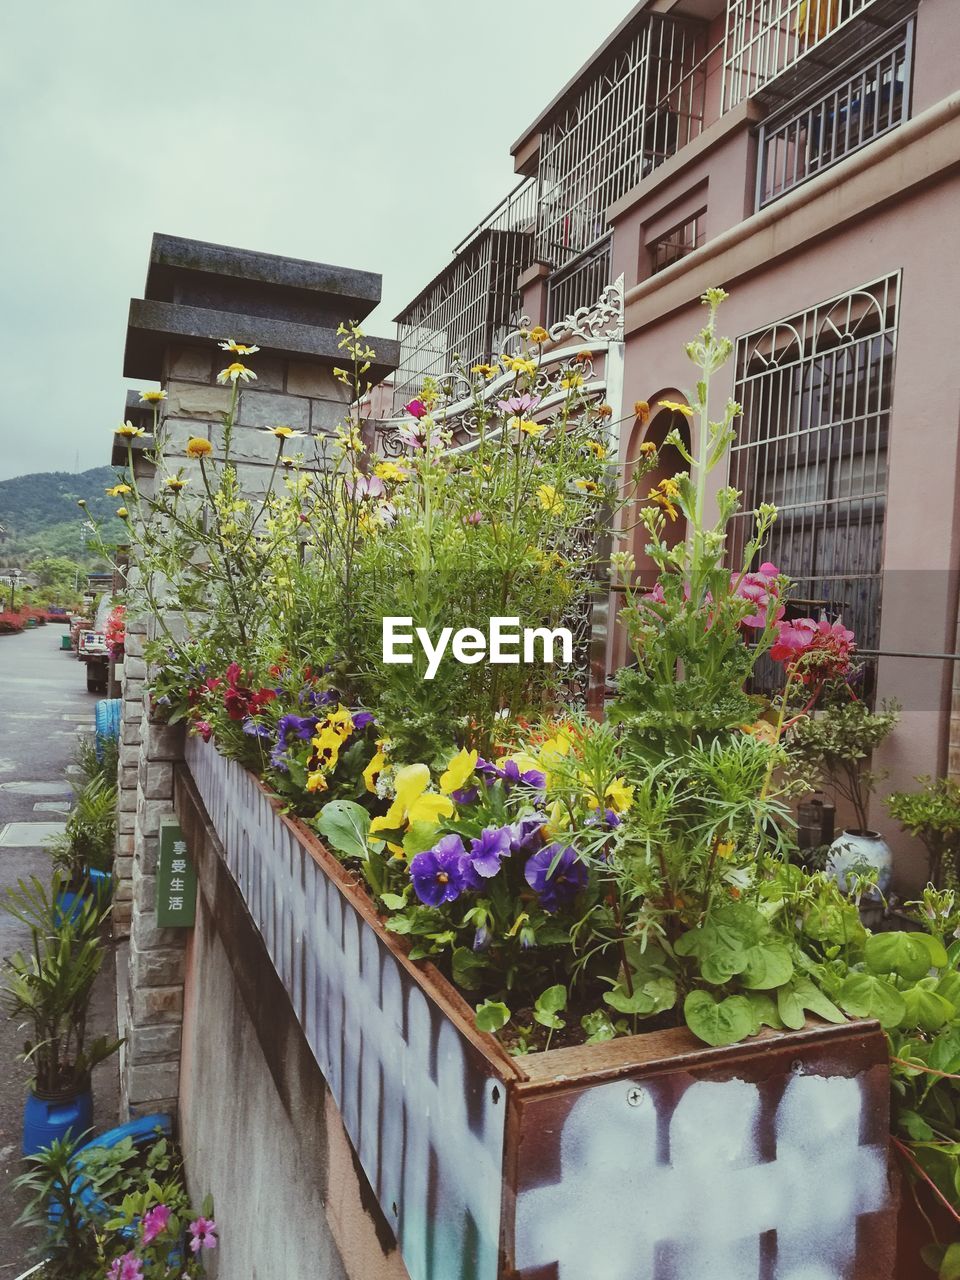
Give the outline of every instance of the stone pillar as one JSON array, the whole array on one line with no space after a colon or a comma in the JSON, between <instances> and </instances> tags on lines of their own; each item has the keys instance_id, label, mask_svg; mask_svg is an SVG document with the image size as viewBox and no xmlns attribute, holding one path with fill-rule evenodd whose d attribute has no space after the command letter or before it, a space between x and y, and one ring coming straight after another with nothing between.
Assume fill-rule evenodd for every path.
<instances>
[{"instance_id":1,"label":"stone pillar","mask_svg":"<svg viewBox=\"0 0 960 1280\"><path fill-rule=\"evenodd\" d=\"M160 383L166 392L155 430L169 468L196 478L200 466L185 456L186 441L197 435L211 440L215 458L221 457L223 415L230 409L233 388L217 384L217 373L236 358L217 348L217 339L234 338L262 349L242 362L256 371L256 381L241 385L231 447L242 492L257 497L268 487L277 451L276 439L259 428L284 424L315 438L331 432L345 416L344 389L332 369L348 363L338 344L337 324L350 320L362 321L380 299L380 276L165 236L154 236L144 298L131 300L123 375ZM143 648L150 632L146 623L129 624L124 672L120 780L120 817L117 852L117 928L129 928L128 985L121 1031L126 1037L121 1076L122 1102L130 1114L176 1109L178 1098L187 931L157 928L155 905L160 819L173 815L174 770L182 758L184 726L166 727L152 716L147 695L150 679ZM377 357L366 377L376 385L397 366L398 343L371 337ZM132 392L125 416L153 430L153 412L139 409L139 396ZM150 467L134 463L140 485L155 483ZM137 577L136 546L131 546L129 575ZM126 444L113 455L116 464L127 464ZM297 441L307 457L313 453L308 441ZM182 620L167 617L171 629Z\"/></svg>"}]
</instances>

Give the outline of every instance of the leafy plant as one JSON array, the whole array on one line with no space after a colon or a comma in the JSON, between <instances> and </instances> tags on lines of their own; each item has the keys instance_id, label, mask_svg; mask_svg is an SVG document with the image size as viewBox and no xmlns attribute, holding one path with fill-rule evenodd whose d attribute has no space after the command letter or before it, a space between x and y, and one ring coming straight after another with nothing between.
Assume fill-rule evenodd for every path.
<instances>
[{"instance_id":1,"label":"leafy plant","mask_svg":"<svg viewBox=\"0 0 960 1280\"><path fill-rule=\"evenodd\" d=\"M909 834L922 839L929 856L928 877L935 887L960 888L960 785L950 779L922 777L916 780L921 784L917 791L893 793L887 797L887 804L891 814Z\"/></svg>"},{"instance_id":2,"label":"leafy plant","mask_svg":"<svg viewBox=\"0 0 960 1280\"><path fill-rule=\"evenodd\" d=\"M893 702L885 703L879 712L872 712L864 702L850 698L845 702L819 710L816 715L799 718L790 730L788 744L791 758L818 771L853 808L859 829L864 832L868 827L867 805L879 777L864 768L864 763L895 728L899 718L899 707Z\"/></svg>"},{"instance_id":3,"label":"leafy plant","mask_svg":"<svg viewBox=\"0 0 960 1280\"><path fill-rule=\"evenodd\" d=\"M93 777L75 791L74 803L66 820L64 832L47 843L56 868L62 872L67 883L73 886L79 885L90 870L109 872L113 862L117 815L117 786L101 772L97 772Z\"/></svg>"},{"instance_id":4,"label":"leafy plant","mask_svg":"<svg viewBox=\"0 0 960 1280\"><path fill-rule=\"evenodd\" d=\"M115 1052L121 1042L102 1036L87 1044L87 1017L93 986L105 955L100 932L112 909L85 897L75 898L70 906L62 905L66 882L55 872L49 890L37 876L6 890L1 906L7 913L28 927L31 938L30 952L18 951L4 960L2 970L2 1002L8 1015L29 1029L23 1055L34 1075L34 1090L48 1096L80 1091L88 1086L91 1069Z\"/></svg>"}]
</instances>

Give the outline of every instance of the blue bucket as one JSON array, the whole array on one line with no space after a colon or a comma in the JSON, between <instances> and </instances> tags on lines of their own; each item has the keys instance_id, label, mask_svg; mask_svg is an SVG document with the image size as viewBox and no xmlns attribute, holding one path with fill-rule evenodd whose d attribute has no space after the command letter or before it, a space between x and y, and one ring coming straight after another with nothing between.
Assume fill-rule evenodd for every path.
<instances>
[{"instance_id":1,"label":"blue bucket","mask_svg":"<svg viewBox=\"0 0 960 1280\"><path fill-rule=\"evenodd\" d=\"M112 872L104 872L88 868L85 872L87 883L84 893L78 894L70 890L62 890L56 899L55 920L58 925L65 920L75 921L81 911L85 899L93 898L101 908L107 906L111 900L113 888Z\"/></svg>"},{"instance_id":2,"label":"blue bucket","mask_svg":"<svg viewBox=\"0 0 960 1280\"><path fill-rule=\"evenodd\" d=\"M122 699L102 699L97 702L95 708L95 726L96 730L95 751L98 761L102 761L105 741L109 739L117 740L120 736L121 728Z\"/></svg>"},{"instance_id":3,"label":"blue bucket","mask_svg":"<svg viewBox=\"0 0 960 1280\"><path fill-rule=\"evenodd\" d=\"M61 1140L70 1136L75 1142L92 1129L93 1121L93 1102L90 1087L82 1092L65 1099L47 1100L37 1096L32 1089L28 1094L24 1108L23 1137L22 1151L25 1156L33 1154L49 1146L55 1140Z\"/></svg>"}]
</instances>

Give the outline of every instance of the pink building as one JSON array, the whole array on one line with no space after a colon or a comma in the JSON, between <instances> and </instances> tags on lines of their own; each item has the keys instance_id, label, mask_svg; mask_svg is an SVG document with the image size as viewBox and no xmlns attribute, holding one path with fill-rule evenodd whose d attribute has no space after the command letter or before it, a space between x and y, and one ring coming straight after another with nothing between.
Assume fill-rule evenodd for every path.
<instances>
[{"instance_id":1,"label":"pink building","mask_svg":"<svg viewBox=\"0 0 960 1280\"><path fill-rule=\"evenodd\" d=\"M960 269L952 241L960 201L960 7L948 0L642 0L512 147L522 185L464 242L453 261L399 317L401 349L398 389L448 365L454 350L471 360L489 353L519 313L548 327L596 299L604 285L623 277L625 342L624 407L642 399L654 407L651 419L621 436L623 465L644 438L661 441L670 423L656 401L679 396L691 378L681 345L700 325L699 295L711 284L727 288L722 330L736 338L735 356L715 381L718 403L729 394L744 407L728 480L742 491L745 510L771 500L781 512L766 554L796 581L798 596L854 627L868 662L868 692L903 703L902 723L874 764L888 771L885 790L909 787L917 774L960 773L960 683L951 727L957 629L957 584L960 565L957 447L960 387L952 337L960 330ZM892 833L900 888L915 888L925 867L920 851ZM877 799L873 822L894 828Z\"/></svg>"}]
</instances>

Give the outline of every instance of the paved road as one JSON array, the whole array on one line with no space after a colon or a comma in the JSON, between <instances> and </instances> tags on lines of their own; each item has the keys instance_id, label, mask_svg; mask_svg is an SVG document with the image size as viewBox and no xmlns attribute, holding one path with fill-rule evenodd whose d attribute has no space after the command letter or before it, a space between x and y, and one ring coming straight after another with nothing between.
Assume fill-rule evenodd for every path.
<instances>
[{"instance_id":1,"label":"paved road","mask_svg":"<svg viewBox=\"0 0 960 1280\"><path fill-rule=\"evenodd\" d=\"M79 731L92 729L96 695L86 692L84 667L70 654L58 650L62 628L53 625L11 636L0 636L0 889L32 874L46 875L50 868L49 855L42 849L43 838L63 822L63 808L72 796L68 774ZM19 1173L23 1102L29 1074L17 1057L23 1040L15 1023L0 1014L0 1280L16 1277L26 1265L27 1234L13 1225L21 1206L9 1188L9 1179ZM97 985L91 1014L92 1036L116 1029L114 956L111 949ZM94 1082L96 1127L103 1130L116 1123L118 1099L117 1058L98 1068ZM0 912L0 955L6 956L24 944L26 930Z\"/></svg>"}]
</instances>

